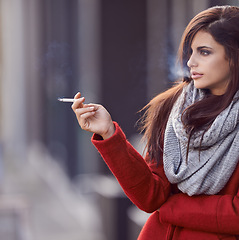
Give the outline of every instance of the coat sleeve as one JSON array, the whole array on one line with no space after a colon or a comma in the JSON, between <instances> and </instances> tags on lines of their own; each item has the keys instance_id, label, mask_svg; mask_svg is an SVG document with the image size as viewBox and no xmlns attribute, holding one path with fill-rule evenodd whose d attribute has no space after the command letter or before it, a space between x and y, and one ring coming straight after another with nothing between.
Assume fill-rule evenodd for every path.
<instances>
[{"instance_id":1,"label":"coat sleeve","mask_svg":"<svg viewBox=\"0 0 239 240\"><path fill-rule=\"evenodd\" d=\"M156 166L156 164L148 165L144 159L133 147L127 140L124 134L118 124L114 122L116 130L114 134L111 138L104 140L98 135L94 134L92 138L92 142L98 150L111 171L119 182L125 193L136 206L142 210L150 213L156 210L168 199L170 191L170 185L164 173L162 166Z\"/></svg>"},{"instance_id":2,"label":"coat sleeve","mask_svg":"<svg viewBox=\"0 0 239 240\"><path fill-rule=\"evenodd\" d=\"M181 193L171 196L165 204L159 209L159 213L161 221L166 223L170 223L174 225L194 230L210 232L221 234L239 235L239 191L235 196L229 195L214 195L210 196L206 195L195 196L189 197L188 195Z\"/></svg>"}]
</instances>

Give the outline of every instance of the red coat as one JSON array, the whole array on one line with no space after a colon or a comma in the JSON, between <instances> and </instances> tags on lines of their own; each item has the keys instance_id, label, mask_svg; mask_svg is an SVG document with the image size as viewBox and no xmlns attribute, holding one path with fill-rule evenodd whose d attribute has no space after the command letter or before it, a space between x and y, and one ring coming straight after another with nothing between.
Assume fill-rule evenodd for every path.
<instances>
[{"instance_id":1,"label":"red coat","mask_svg":"<svg viewBox=\"0 0 239 240\"><path fill-rule=\"evenodd\" d=\"M116 122L115 124L116 128L115 134L110 138L106 140L102 140L100 136L93 134L92 141L104 159L106 163L121 185L126 194L137 207L146 212L152 213L143 228L139 236L138 240L167 240L171 239L176 240L194 240L239 239L239 164L224 189L218 195L200 195L190 197L186 194L179 192L176 186L169 183L164 173L163 166L156 167L156 164L148 164L126 139L124 134Z\"/></svg>"}]
</instances>

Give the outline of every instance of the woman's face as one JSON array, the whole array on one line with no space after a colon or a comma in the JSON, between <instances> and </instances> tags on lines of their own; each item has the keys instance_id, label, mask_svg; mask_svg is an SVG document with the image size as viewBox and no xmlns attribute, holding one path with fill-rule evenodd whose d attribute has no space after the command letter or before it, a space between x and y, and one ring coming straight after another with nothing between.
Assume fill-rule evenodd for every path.
<instances>
[{"instance_id":1,"label":"woman's face","mask_svg":"<svg viewBox=\"0 0 239 240\"><path fill-rule=\"evenodd\" d=\"M230 78L230 71L229 62L226 56L224 47L213 39L212 35L206 32L201 30L195 36L192 42L191 47L191 55L187 63L187 64L190 69L191 78L193 79L195 87L199 89L209 89L213 95L220 95L224 94L227 88Z\"/></svg>"}]
</instances>

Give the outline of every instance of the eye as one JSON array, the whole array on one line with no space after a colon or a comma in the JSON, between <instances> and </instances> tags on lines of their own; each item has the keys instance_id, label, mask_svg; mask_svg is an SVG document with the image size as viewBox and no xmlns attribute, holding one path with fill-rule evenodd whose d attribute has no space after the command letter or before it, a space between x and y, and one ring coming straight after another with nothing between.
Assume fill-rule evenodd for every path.
<instances>
[{"instance_id":1,"label":"eye","mask_svg":"<svg viewBox=\"0 0 239 240\"><path fill-rule=\"evenodd\" d=\"M201 55L206 56L210 55L211 53L209 50L201 49L200 52Z\"/></svg>"}]
</instances>

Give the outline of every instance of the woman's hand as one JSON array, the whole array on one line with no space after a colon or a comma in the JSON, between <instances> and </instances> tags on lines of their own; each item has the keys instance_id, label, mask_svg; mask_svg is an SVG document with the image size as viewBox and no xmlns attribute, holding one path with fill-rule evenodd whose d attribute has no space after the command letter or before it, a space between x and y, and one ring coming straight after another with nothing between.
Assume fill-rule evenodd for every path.
<instances>
[{"instance_id":1,"label":"woman's hand","mask_svg":"<svg viewBox=\"0 0 239 240\"><path fill-rule=\"evenodd\" d=\"M76 101L72 104L72 108L76 115L79 124L82 129L88 131L101 135L103 139L106 139L110 137L114 134L115 129L111 117L109 113L102 105L96 104L84 104L85 98L81 97L81 93L77 93L74 98Z\"/></svg>"}]
</instances>

